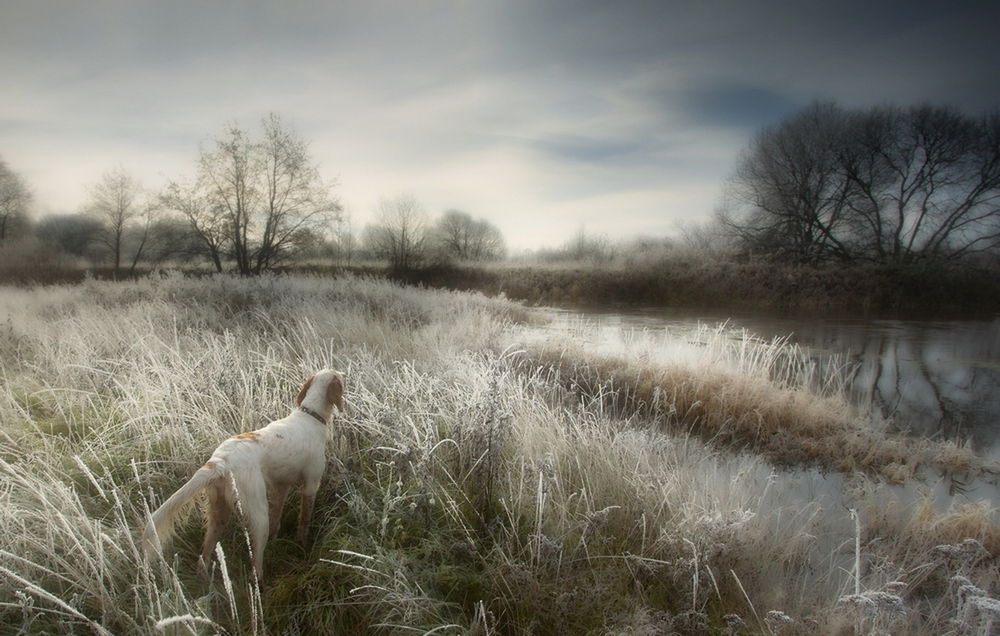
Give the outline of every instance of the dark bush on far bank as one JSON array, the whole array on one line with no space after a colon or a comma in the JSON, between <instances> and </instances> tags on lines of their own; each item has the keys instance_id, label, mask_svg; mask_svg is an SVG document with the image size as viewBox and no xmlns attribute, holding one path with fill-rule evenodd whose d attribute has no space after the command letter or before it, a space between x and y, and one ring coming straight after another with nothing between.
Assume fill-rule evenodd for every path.
<instances>
[{"instance_id":1,"label":"dark bush on far bank","mask_svg":"<svg viewBox=\"0 0 1000 636\"><path fill-rule=\"evenodd\" d=\"M933 267L863 264L844 266L813 266L758 262L690 260L674 261L632 269L578 266L441 266L394 274L395 278L407 283L464 290L477 290L489 295L499 294L536 304L586 306L613 305L713 307L802 311L832 311L848 313L977 313L1000 309L1000 272L994 265Z\"/></svg>"}]
</instances>

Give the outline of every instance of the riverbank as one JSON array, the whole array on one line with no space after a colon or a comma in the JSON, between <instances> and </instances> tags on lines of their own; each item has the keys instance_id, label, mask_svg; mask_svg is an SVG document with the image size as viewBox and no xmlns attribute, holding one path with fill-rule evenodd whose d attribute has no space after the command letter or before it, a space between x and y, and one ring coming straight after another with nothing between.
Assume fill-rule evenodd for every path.
<instances>
[{"instance_id":1,"label":"riverbank","mask_svg":"<svg viewBox=\"0 0 1000 636\"><path fill-rule=\"evenodd\" d=\"M1000 311L1000 271L992 267L894 267L867 265L813 267L766 263L713 262L706 259L679 259L674 261L630 267L498 265L458 265L438 266L404 272L389 272L390 277L407 283L442 288L479 291L491 296L501 294L533 304L580 307L641 306L723 308L868 315L966 315Z\"/></svg>"}]
</instances>

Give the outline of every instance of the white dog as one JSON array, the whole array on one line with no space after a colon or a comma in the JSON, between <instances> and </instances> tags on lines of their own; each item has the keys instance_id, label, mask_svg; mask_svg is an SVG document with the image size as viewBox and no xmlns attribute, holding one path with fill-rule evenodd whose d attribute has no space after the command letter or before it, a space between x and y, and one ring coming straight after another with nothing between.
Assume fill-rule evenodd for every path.
<instances>
[{"instance_id":1,"label":"white dog","mask_svg":"<svg viewBox=\"0 0 1000 636\"><path fill-rule=\"evenodd\" d=\"M297 539L304 543L318 488L326 465L325 454L326 425L333 413L334 405L343 413L344 378L342 372L326 369L305 380L295 400L297 407L289 415L258 430L237 435L223 442L189 481L163 503L152 515L142 538L148 559L167 546L172 538L174 521L185 505L203 490L207 491L208 499L205 537L198 570L207 571L216 545L233 509L239 504L249 535L254 568L259 581L263 581L263 552L269 536L276 535L283 506L291 486L302 484Z\"/></svg>"}]
</instances>

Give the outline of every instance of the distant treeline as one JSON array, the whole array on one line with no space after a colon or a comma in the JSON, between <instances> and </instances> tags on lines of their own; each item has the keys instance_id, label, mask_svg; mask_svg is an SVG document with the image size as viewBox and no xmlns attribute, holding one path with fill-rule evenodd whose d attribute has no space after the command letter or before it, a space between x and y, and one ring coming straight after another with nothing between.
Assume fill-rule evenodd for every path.
<instances>
[{"instance_id":1,"label":"distant treeline","mask_svg":"<svg viewBox=\"0 0 1000 636\"><path fill-rule=\"evenodd\" d=\"M163 267L193 272L234 271L244 275L290 270L361 271L434 286L477 289L538 303L744 306L847 311L971 311L996 309L1000 303L1000 113L972 117L949 108L929 106L846 109L830 103L816 103L757 133L739 158L716 216L703 223L680 226L675 237L642 237L614 242L582 230L560 246L510 256L498 226L459 210L446 210L432 221L416 197L406 194L382 199L372 222L357 232L310 155L307 142L274 116L264 120L258 133L230 126L201 151L192 177L170 182L161 192L148 191L122 167L108 172L94 186L80 213L31 218L32 191L25 180L0 159L0 282L39 283L79 280L85 275L131 277Z\"/></svg>"}]
</instances>

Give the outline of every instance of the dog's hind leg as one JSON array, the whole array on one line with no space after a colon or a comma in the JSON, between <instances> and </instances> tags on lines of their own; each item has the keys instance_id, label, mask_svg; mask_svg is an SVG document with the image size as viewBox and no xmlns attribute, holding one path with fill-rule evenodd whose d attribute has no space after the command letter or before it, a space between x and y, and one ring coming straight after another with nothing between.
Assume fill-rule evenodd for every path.
<instances>
[{"instance_id":1,"label":"dog's hind leg","mask_svg":"<svg viewBox=\"0 0 1000 636\"><path fill-rule=\"evenodd\" d=\"M311 479L307 477L301 488L300 505L297 533L297 539L304 547L308 535L309 523L312 516L316 496L319 486L319 478Z\"/></svg>"},{"instance_id":2,"label":"dog's hind leg","mask_svg":"<svg viewBox=\"0 0 1000 636\"><path fill-rule=\"evenodd\" d=\"M229 520L231 513L231 506L227 500L225 490L227 485L223 482L218 482L207 487L208 503L206 521L206 529L202 552L198 562L198 572L207 574L216 545Z\"/></svg>"},{"instance_id":3,"label":"dog's hind leg","mask_svg":"<svg viewBox=\"0 0 1000 636\"><path fill-rule=\"evenodd\" d=\"M282 511L288 494L289 488L289 484L281 484L273 486L269 494L269 501L268 505L269 511L269 537L274 538L277 534L279 529Z\"/></svg>"},{"instance_id":4,"label":"dog's hind leg","mask_svg":"<svg viewBox=\"0 0 1000 636\"><path fill-rule=\"evenodd\" d=\"M308 494L303 490L300 500L300 508L297 533L297 539L304 547L308 534L308 528L313 509L315 502L315 492Z\"/></svg>"},{"instance_id":5,"label":"dog's hind leg","mask_svg":"<svg viewBox=\"0 0 1000 636\"><path fill-rule=\"evenodd\" d=\"M258 471L246 477L238 484L240 504L242 509L244 522L249 536L254 569L261 584L263 583L263 560L270 527L267 494L266 486L263 477Z\"/></svg>"},{"instance_id":6,"label":"dog's hind leg","mask_svg":"<svg viewBox=\"0 0 1000 636\"><path fill-rule=\"evenodd\" d=\"M253 554L253 564L259 582L263 585L263 567L264 551L268 540L269 526L268 520L266 514L266 505L262 507L263 514L248 518L247 528L250 535L251 547Z\"/></svg>"}]
</instances>

